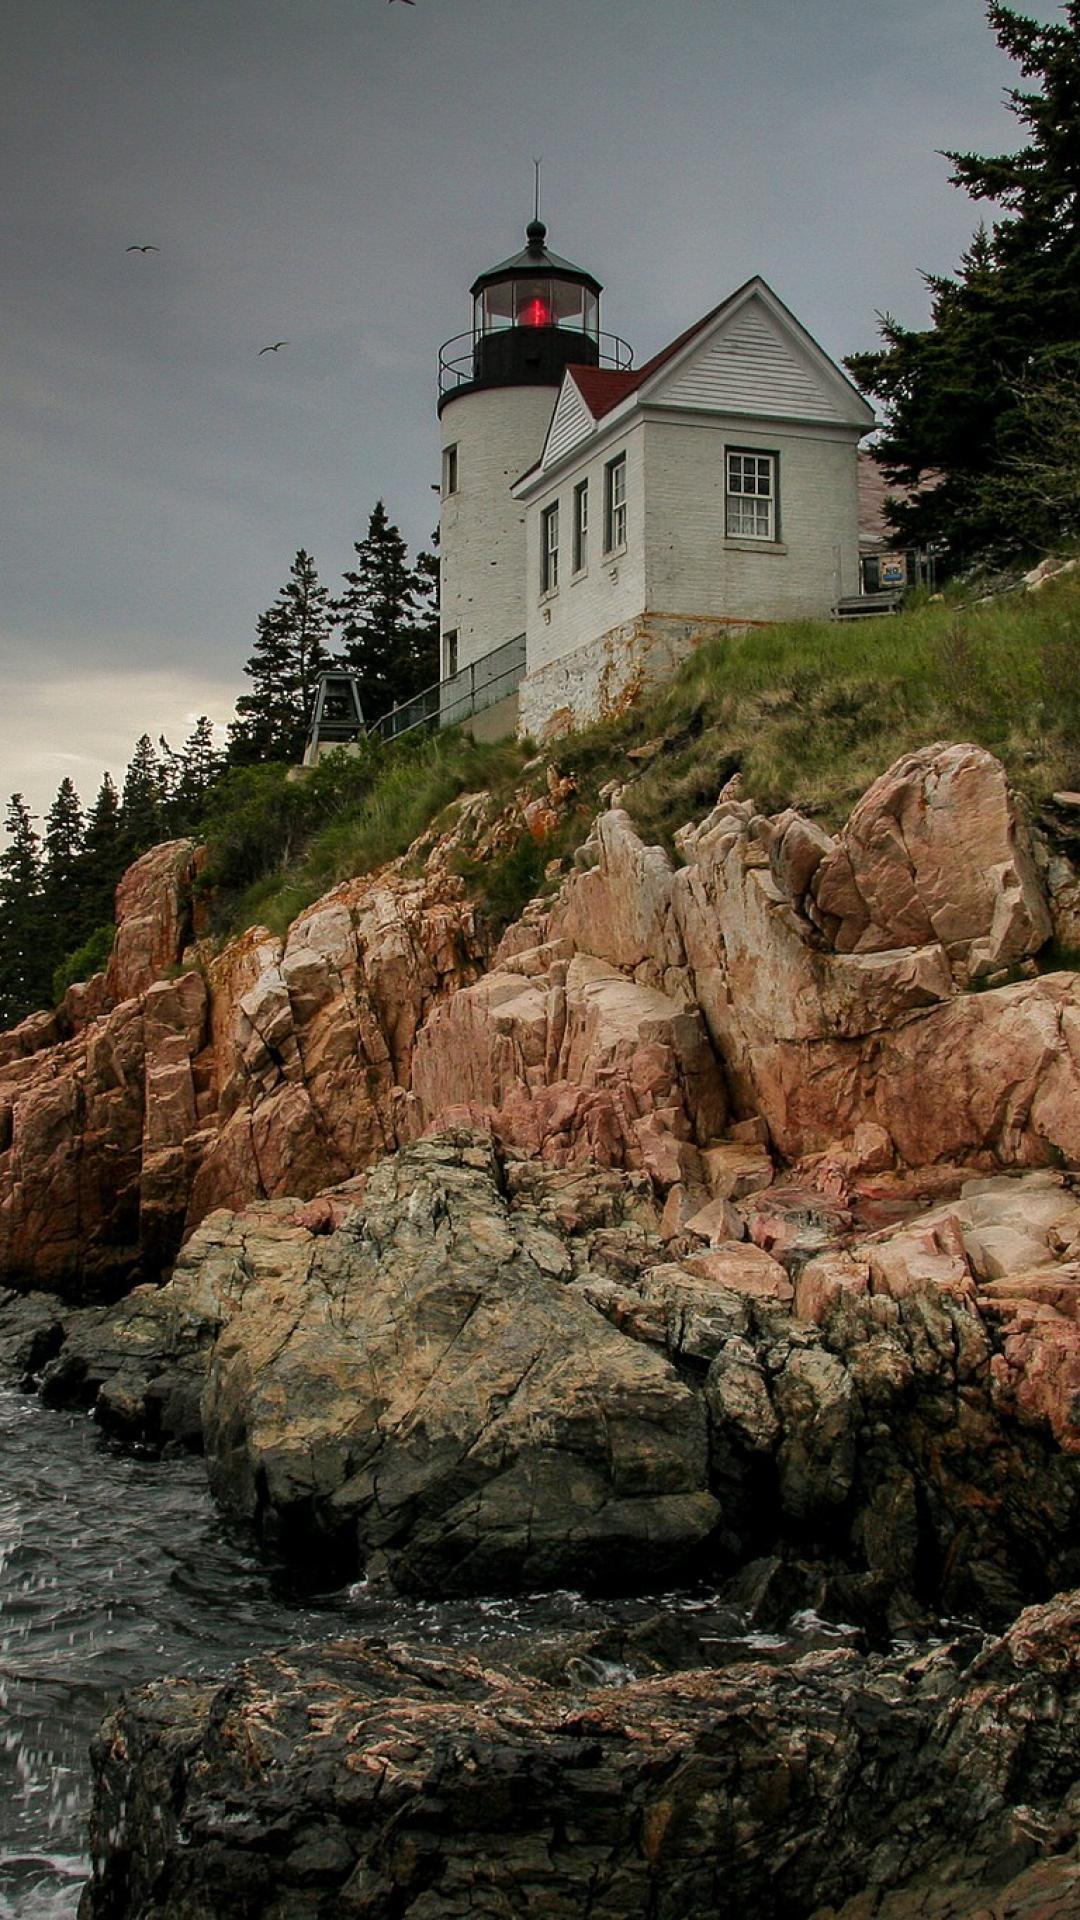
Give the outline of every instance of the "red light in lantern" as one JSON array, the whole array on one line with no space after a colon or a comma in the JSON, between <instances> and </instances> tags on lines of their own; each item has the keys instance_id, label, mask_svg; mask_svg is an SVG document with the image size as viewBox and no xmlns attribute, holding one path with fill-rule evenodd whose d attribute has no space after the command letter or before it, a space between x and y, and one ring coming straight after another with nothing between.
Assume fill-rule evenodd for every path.
<instances>
[{"instance_id":1,"label":"red light in lantern","mask_svg":"<svg viewBox=\"0 0 1080 1920\"><path fill-rule=\"evenodd\" d=\"M530 327L549 327L552 323L551 310L547 302L538 295L525 302L519 313L519 324Z\"/></svg>"}]
</instances>

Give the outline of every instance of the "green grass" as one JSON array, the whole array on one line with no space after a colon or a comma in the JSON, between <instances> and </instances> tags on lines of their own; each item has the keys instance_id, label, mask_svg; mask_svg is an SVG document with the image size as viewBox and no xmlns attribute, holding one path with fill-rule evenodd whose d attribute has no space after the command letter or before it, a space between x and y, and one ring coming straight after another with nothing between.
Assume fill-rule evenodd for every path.
<instances>
[{"instance_id":1,"label":"green grass","mask_svg":"<svg viewBox=\"0 0 1080 1920\"><path fill-rule=\"evenodd\" d=\"M690 736L650 766L629 792L626 804L645 834L665 841L711 787L710 770L739 765L746 789L766 811L794 804L832 826L839 826L860 794L899 755L938 740L972 740L1001 756L1015 784L1036 801L1080 776L1080 588L1071 579L1036 596L1010 595L984 607L927 602L892 618L864 622L790 624L706 644L649 706L653 732Z\"/></svg>"},{"instance_id":2,"label":"green grass","mask_svg":"<svg viewBox=\"0 0 1080 1920\"><path fill-rule=\"evenodd\" d=\"M215 930L228 935L258 922L281 934L301 910L344 879L374 870L402 853L462 793L493 787L509 791L528 751L516 741L480 745L456 730L433 735L419 734L388 747L372 742L359 756L334 755L306 779L287 781L284 768L250 770L268 777L238 832L237 808L226 805L207 830L209 856L202 884L216 899Z\"/></svg>"},{"instance_id":3,"label":"green grass","mask_svg":"<svg viewBox=\"0 0 1080 1920\"><path fill-rule=\"evenodd\" d=\"M831 827L840 825L861 793L897 756L937 741L975 741L1001 756L1013 781L1036 805L1058 787L1080 787L1080 578L1070 577L1036 595L1006 595L985 606L923 601L895 617L859 623L790 623L706 643L670 682L627 713L558 741L525 774L531 743L476 744L458 732L412 737L388 748L372 742L353 760L337 755L304 780L290 780L284 768L254 768L230 777L207 829L209 856L203 883L215 901L215 925L225 934L259 921L280 932L301 909L339 881L374 869L402 853L463 793L487 788L501 807L518 791L542 792L547 761L577 781L577 800L552 838L538 843L526 832L488 858L463 853L457 866L496 928L514 918L529 897L555 883L544 869L584 839L606 781L626 782L623 801L645 838L670 847L675 828L707 811L730 774L741 771L746 792L767 812L794 804ZM663 746L644 766L628 759L628 749L660 736Z\"/></svg>"}]
</instances>

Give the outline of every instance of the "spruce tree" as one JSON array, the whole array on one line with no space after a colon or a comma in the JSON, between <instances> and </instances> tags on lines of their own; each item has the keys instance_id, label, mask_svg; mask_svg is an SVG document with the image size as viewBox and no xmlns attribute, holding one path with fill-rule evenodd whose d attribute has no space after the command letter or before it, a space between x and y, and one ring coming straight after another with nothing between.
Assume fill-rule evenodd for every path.
<instances>
[{"instance_id":1,"label":"spruce tree","mask_svg":"<svg viewBox=\"0 0 1080 1920\"><path fill-rule=\"evenodd\" d=\"M121 797L118 852L125 866L164 837L166 830L164 815L164 785L161 765L150 737L145 733L136 743L132 758L126 770Z\"/></svg>"},{"instance_id":2,"label":"spruce tree","mask_svg":"<svg viewBox=\"0 0 1080 1920\"><path fill-rule=\"evenodd\" d=\"M994 202L1004 210L989 231L978 234L954 278L931 278L931 327L922 331L904 329L886 315L882 325L883 349L849 357L848 366L864 389L885 403L888 425L875 453L890 479L916 487L931 481L915 502L893 508L894 523L905 537L921 544L933 539L946 542L956 563L983 556L1003 557L1027 545L1024 533L1009 523L999 482L1030 452L1032 382L1049 355L1080 340L1080 0L1067 0L1061 22L1045 26L1001 4L986 9L997 39L1033 87L1010 89L1007 104L1028 138L1019 151L995 156L951 152L952 180L975 199ZM1044 531L1050 542L1068 530L1049 515Z\"/></svg>"},{"instance_id":3,"label":"spruce tree","mask_svg":"<svg viewBox=\"0 0 1080 1920\"><path fill-rule=\"evenodd\" d=\"M224 769L225 757L215 745L212 724L206 715L199 717L180 754L176 799L178 822L176 831L189 832L199 825L207 796Z\"/></svg>"},{"instance_id":4,"label":"spruce tree","mask_svg":"<svg viewBox=\"0 0 1080 1920\"><path fill-rule=\"evenodd\" d=\"M82 860L82 887L86 924L89 931L113 921L116 885L122 870L120 846L120 799L110 773L105 773L87 819Z\"/></svg>"},{"instance_id":5,"label":"spruce tree","mask_svg":"<svg viewBox=\"0 0 1080 1920\"><path fill-rule=\"evenodd\" d=\"M313 704L315 684L319 674L329 666L332 616L328 590L320 584L312 557L302 549L297 553L289 578L272 607L258 618L254 650L244 668L255 690L237 701L237 719L229 729L229 759L235 763L298 760L302 755Z\"/></svg>"},{"instance_id":6,"label":"spruce tree","mask_svg":"<svg viewBox=\"0 0 1080 1920\"><path fill-rule=\"evenodd\" d=\"M358 561L354 570L344 574L345 589L335 606L342 644L341 661L358 679L365 716L369 724L415 692L418 667L416 640L419 599L417 572L409 563L407 547L397 527L390 523L381 499L372 510L365 540L353 544Z\"/></svg>"},{"instance_id":7,"label":"spruce tree","mask_svg":"<svg viewBox=\"0 0 1080 1920\"><path fill-rule=\"evenodd\" d=\"M9 843L0 854L0 1027L11 1027L33 1010L48 1005L51 968L56 956L42 907L42 877L40 843L26 801L19 792L11 796L4 824Z\"/></svg>"},{"instance_id":8,"label":"spruce tree","mask_svg":"<svg viewBox=\"0 0 1080 1920\"><path fill-rule=\"evenodd\" d=\"M411 695L417 693L440 679L440 588L439 531L437 527L432 534L432 550L422 550L417 554L416 573L418 605L410 642Z\"/></svg>"},{"instance_id":9,"label":"spruce tree","mask_svg":"<svg viewBox=\"0 0 1080 1920\"><path fill-rule=\"evenodd\" d=\"M84 816L79 796L70 777L64 777L46 817L44 839L45 861L42 894L44 910L55 943L54 952L65 954L79 945L87 930L83 926L83 875L82 858L85 842Z\"/></svg>"}]
</instances>

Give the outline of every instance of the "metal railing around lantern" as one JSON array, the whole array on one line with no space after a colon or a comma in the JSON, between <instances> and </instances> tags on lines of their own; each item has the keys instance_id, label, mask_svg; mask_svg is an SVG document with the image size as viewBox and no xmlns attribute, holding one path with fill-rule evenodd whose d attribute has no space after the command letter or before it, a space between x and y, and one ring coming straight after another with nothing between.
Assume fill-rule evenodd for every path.
<instances>
[{"instance_id":1,"label":"metal railing around lantern","mask_svg":"<svg viewBox=\"0 0 1080 1920\"><path fill-rule=\"evenodd\" d=\"M480 350L483 342L497 337L499 333L515 331L508 328L496 330L494 335L471 330L445 341L439 350L439 399L465 385L471 384L480 378ZM598 348L598 357L593 363L607 370L628 371L632 367L633 351L627 342L617 335L601 331L587 336ZM566 329L533 329L556 333Z\"/></svg>"}]
</instances>

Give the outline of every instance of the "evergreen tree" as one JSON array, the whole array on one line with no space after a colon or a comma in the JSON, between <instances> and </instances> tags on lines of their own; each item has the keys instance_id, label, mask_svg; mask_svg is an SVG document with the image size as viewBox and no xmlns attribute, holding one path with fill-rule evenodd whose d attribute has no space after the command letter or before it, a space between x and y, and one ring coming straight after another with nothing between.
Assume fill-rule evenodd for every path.
<instances>
[{"instance_id":1,"label":"evergreen tree","mask_svg":"<svg viewBox=\"0 0 1080 1920\"><path fill-rule=\"evenodd\" d=\"M1022 549L1025 537L1004 519L1000 480L1030 448L1032 378L1052 351L1080 340L1080 0L1067 0L1061 24L1043 25L1004 5L990 3L987 16L999 42L1034 88L1010 90L1007 103L1028 137L1016 153L994 156L952 152L953 181L976 199L995 202L1005 210L989 231L979 232L954 278L928 278L932 299L931 326L923 331L907 330L886 316L882 324L883 349L853 356L846 362L861 386L885 404L888 427L875 452L890 479L915 487L932 480L912 503L893 506L892 519L903 536L915 542L946 541L956 561ZM1045 528L1050 541L1066 531L1050 519Z\"/></svg>"},{"instance_id":2,"label":"evergreen tree","mask_svg":"<svg viewBox=\"0 0 1080 1920\"><path fill-rule=\"evenodd\" d=\"M212 724L206 715L199 717L179 756L179 776L176 789L177 831L191 831L199 825L207 796L224 769L225 757L215 745Z\"/></svg>"},{"instance_id":3,"label":"evergreen tree","mask_svg":"<svg viewBox=\"0 0 1080 1920\"><path fill-rule=\"evenodd\" d=\"M86 930L111 923L114 917L115 889L123 864L120 849L120 800L112 777L105 773L87 820L81 864L81 882Z\"/></svg>"},{"instance_id":4,"label":"evergreen tree","mask_svg":"<svg viewBox=\"0 0 1080 1920\"><path fill-rule=\"evenodd\" d=\"M51 968L55 953L42 911L40 841L23 795L12 794L3 826L10 840L0 855L0 1027L11 1027L32 1011L48 1004Z\"/></svg>"},{"instance_id":5,"label":"evergreen tree","mask_svg":"<svg viewBox=\"0 0 1080 1920\"><path fill-rule=\"evenodd\" d=\"M164 816L164 785L161 764L150 737L145 733L136 743L132 758L126 770L121 798L118 849L122 865L126 866L163 837L166 830Z\"/></svg>"},{"instance_id":6,"label":"evergreen tree","mask_svg":"<svg viewBox=\"0 0 1080 1920\"><path fill-rule=\"evenodd\" d=\"M418 661L416 633L419 609L419 585L416 570L410 566L407 547L397 527L389 523L383 502L379 499L371 513L366 538L353 544L358 561L354 570L344 574L345 589L335 607L342 643L341 661L358 679L365 716L369 724L415 692Z\"/></svg>"},{"instance_id":7,"label":"evergreen tree","mask_svg":"<svg viewBox=\"0 0 1080 1920\"><path fill-rule=\"evenodd\" d=\"M432 534L432 551L422 550L417 554L416 571L418 606L410 644L411 694L417 693L441 678L440 641L440 588L439 531L437 527Z\"/></svg>"},{"instance_id":8,"label":"evergreen tree","mask_svg":"<svg viewBox=\"0 0 1080 1920\"><path fill-rule=\"evenodd\" d=\"M55 953L64 954L78 945L83 937L83 878L82 857L85 841L84 816L79 796L70 777L64 777L46 817L44 837L45 862L42 895L45 915L51 930Z\"/></svg>"},{"instance_id":9,"label":"evergreen tree","mask_svg":"<svg viewBox=\"0 0 1080 1920\"><path fill-rule=\"evenodd\" d=\"M237 701L237 719L229 729L229 760L242 763L276 760L297 761L303 752L318 675L330 665L329 643L333 618L327 589L320 585L314 560L302 548L296 555L289 580L274 603L258 620L255 646L245 668L255 690Z\"/></svg>"}]
</instances>

